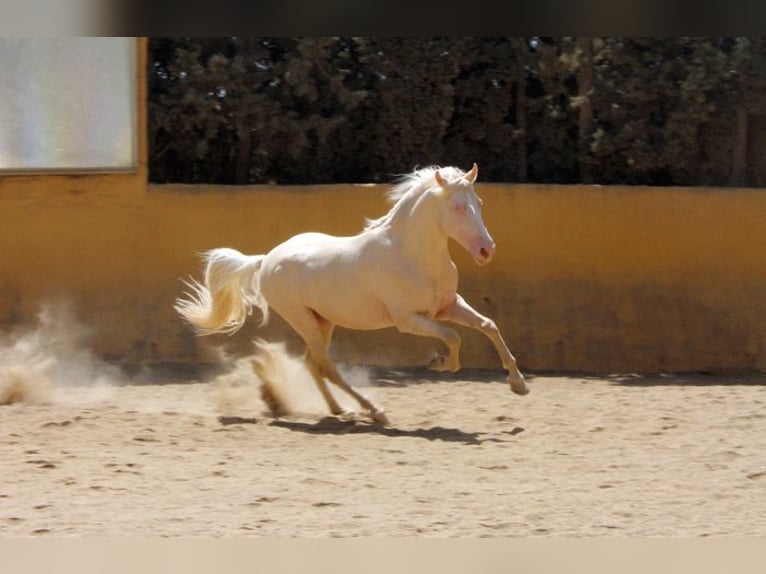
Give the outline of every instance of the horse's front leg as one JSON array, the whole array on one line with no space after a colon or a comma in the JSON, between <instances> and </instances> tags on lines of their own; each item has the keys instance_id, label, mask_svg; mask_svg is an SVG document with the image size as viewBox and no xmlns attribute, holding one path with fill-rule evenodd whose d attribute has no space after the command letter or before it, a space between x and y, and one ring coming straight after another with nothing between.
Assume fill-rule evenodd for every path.
<instances>
[{"instance_id":1,"label":"horse's front leg","mask_svg":"<svg viewBox=\"0 0 766 574\"><path fill-rule=\"evenodd\" d=\"M409 313L397 317L394 323L397 329L401 332L437 338L443 341L449 350L447 356L439 356L429 364L429 368L438 371L448 371L455 372L460 369L459 352L461 341L460 337L455 330L445 326L434 320L419 313Z\"/></svg>"},{"instance_id":2,"label":"horse's front leg","mask_svg":"<svg viewBox=\"0 0 766 574\"><path fill-rule=\"evenodd\" d=\"M508 381L513 392L522 395L529 393L524 377L517 367L517 363L504 341L494 321L480 314L467 303L460 295L456 293L456 298L452 304L444 309L437 315L437 319L449 321L478 330L484 334L493 344L501 360L504 367L508 372Z\"/></svg>"}]
</instances>

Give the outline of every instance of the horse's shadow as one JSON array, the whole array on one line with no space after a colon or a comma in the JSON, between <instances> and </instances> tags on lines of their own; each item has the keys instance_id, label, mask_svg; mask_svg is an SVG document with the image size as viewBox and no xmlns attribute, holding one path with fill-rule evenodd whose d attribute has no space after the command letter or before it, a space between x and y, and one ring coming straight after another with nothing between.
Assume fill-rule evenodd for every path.
<instances>
[{"instance_id":1,"label":"horse's shadow","mask_svg":"<svg viewBox=\"0 0 766 574\"><path fill-rule=\"evenodd\" d=\"M469 433L459 429L437 426L429 428L421 428L409 430L385 426L379 424L353 420L347 421L332 417L325 417L313 423L277 419L270 422L269 426L281 427L296 432L301 432L309 434L325 434L334 435L357 434L377 434L390 437L407 437L420 438L432 441L440 441L472 445L478 445L487 440L494 440L480 438L483 433Z\"/></svg>"},{"instance_id":2,"label":"horse's shadow","mask_svg":"<svg viewBox=\"0 0 766 574\"><path fill-rule=\"evenodd\" d=\"M365 366L376 386L389 387L406 387L426 383L460 381L467 381L479 383L486 383L505 382L505 375L502 371L495 369L462 369L457 372L438 372L423 366L419 367L406 367L394 368L374 366Z\"/></svg>"}]
</instances>

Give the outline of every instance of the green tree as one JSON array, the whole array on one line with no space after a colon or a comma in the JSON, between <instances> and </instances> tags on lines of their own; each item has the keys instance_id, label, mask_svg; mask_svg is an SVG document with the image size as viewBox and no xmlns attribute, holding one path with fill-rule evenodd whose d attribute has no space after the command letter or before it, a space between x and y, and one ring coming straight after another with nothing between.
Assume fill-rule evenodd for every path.
<instances>
[{"instance_id":1,"label":"green tree","mask_svg":"<svg viewBox=\"0 0 766 574\"><path fill-rule=\"evenodd\" d=\"M389 181L392 176L428 164L481 165L484 180L573 183L577 182L668 185L766 185L766 166L760 160L766 150L766 42L760 38L589 38L561 37L389 38L332 37L318 38L152 38L149 84L150 170L153 181L236 183L298 183L352 181Z\"/></svg>"},{"instance_id":2,"label":"green tree","mask_svg":"<svg viewBox=\"0 0 766 574\"><path fill-rule=\"evenodd\" d=\"M460 70L463 56L461 43L446 38L367 38L362 41L361 63L369 95L356 118L358 142L361 149L356 159L366 165L371 181L389 180L393 174L407 173L417 165L421 166L443 162L446 135L454 109L454 81Z\"/></svg>"},{"instance_id":3,"label":"green tree","mask_svg":"<svg viewBox=\"0 0 766 574\"><path fill-rule=\"evenodd\" d=\"M348 114L364 96L364 92L348 90L344 82L345 68L337 63L344 58L344 43L338 38L235 38L152 40L154 58L150 86L150 151L153 166L159 166L152 174L158 181L173 181L233 183L263 182L268 180L302 182L322 180L332 173L313 170L311 166L332 155L321 151L332 133L344 124Z\"/></svg>"},{"instance_id":4,"label":"green tree","mask_svg":"<svg viewBox=\"0 0 766 574\"><path fill-rule=\"evenodd\" d=\"M732 98L735 76L729 43L709 38L608 38L597 41L598 48L594 58L595 72L593 102L595 127L591 146L593 166L598 168L602 183L637 183L667 185L722 184L728 177L731 163L734 128Z\"/></svg>"},{"instance_id":5,"label":"green tree","mask_svg":"<svg viewBox=\"0 0 766 574\"><path fill-rule=\"evenodd\" d=\"M465 38L460 47L461 52L460 67L453 81L453 103L452 114L444 137L443 158L440 162L468 167L475 161L479 163L482 179L514 181L526 179L526 134L524 128L525 115L516 112L523 109L523 102L519 102L519 94L525 95L526 79L524 52L528 50L523 38Z\"/></svg>"}]
</instances>

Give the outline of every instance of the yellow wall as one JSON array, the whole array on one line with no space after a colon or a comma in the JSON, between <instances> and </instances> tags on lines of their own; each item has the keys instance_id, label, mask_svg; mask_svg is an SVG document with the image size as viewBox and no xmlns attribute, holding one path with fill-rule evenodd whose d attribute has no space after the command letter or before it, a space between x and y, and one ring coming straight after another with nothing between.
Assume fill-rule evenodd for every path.
<instances>
[{"instance_id":1,"label":"yellow wall","mask_svg":"<svg viewBox=\"0 0 766 574\"><path fill-rule=\"evenodd\" d=\"M603 372L722 371L765 371L766 359L766 192L760 190L479 184L478 189L485 200L485 219L498 244L496 259L487 267L477 268L457 246L452 250L461 272L461 292L478 310L495 318L523 368L533 371L557 370ZM42 301L64 299L72 301L80 318L96 330L93 349L111 360L128 363L171 363L209 360L209 345L225 343L242 352L252 336L291 337L278 317L265 332L249 327L233 338L195 339L174 314L170 306L183 289L180 278L200 272L196 251L228 245L252 254L262 252L297 232L311 230L350 235L361 228L364 218L384 214L383 187L346 185L291 187L154 186L146 184L146 41L138 40L138 98L139 168L135 174L0 176L0 330L32 321ZM371 334L337 331L334 348L339 360L397 365L423 364L438 343L387 330ZM463 364L467 367L499 367L489 344L478 334L460 329L464 337Z\"/></svg>"},{"instance_id":2,"label":"yellow wall","mask_svg":"<svg viewBox=\"0 0 766 574\"><path fill-rule=\"evenodd\" d=\"M610 187L528 186L485 184L477 186L485 201L485 219L499 246L492 264L479 268L455 245L452 250L461 271L461 292L481 311L495 318L525 369L618 372L766 370L766 193L757 190ZM260 253L295 233L311 229L347 235L360 230L364 217L381 215L387 208L382 187L349 185L289 187L144 186L140 192L93 178L93 189L86 189L85 178L75 181L83 189L71 189L65 184L15 189L13 181L0 180L0 324L7 327L33 317L41 300L64 297L73 300L80 316L100 332L94 343L97 351L113 360L150 363L206 360L206 342L195 339L173 314L170 304L183 291L180 278L200 271L196 251L227 245L252 253ZM377 333L338 332L335 349L341 359L405 365L424 363L436 343L387 330ZM477 334L462 330L465 343L462 356L465 367L497 367L491 347ZM270 333L250 328L229 342L241 350L252 335ZM285 326L276 318L272 336L285 336Z\"/></svg>"}]
</instances>

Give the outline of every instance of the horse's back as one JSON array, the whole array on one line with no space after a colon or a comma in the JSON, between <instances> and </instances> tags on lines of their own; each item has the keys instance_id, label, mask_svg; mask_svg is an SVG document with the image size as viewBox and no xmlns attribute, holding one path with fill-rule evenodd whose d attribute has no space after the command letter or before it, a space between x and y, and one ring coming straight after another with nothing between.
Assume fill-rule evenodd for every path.
<instances>
[{"instance_id":1,"label":"horse's back","mask_svg":"<svg viewBox=\"0 0 766 574\"><path fill-rule=\"evenodd\" d=\"M335 268L350 256L358 246L354 245L354 237L344 237L315 232L306 232L294 236L275 247L267 253L263 263L263 272L267 273L288 267L297 270L303 269L314 270L324 267L331 267Z\"/></svg>"}]
</instances>

